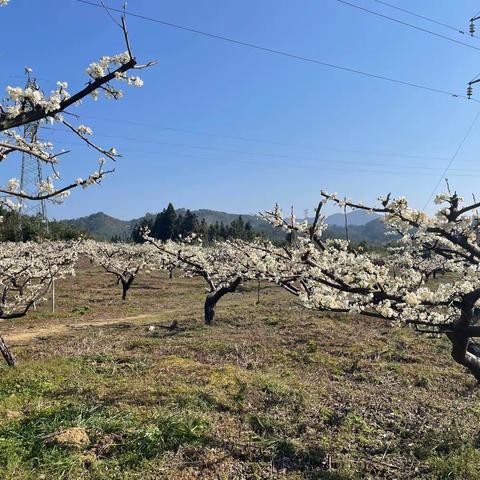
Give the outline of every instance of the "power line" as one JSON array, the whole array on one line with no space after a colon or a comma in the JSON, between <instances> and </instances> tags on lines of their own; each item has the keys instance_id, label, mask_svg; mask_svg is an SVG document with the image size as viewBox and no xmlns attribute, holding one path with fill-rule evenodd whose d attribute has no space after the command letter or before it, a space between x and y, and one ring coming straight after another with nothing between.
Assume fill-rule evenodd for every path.
<instances>
[{"instance_id":1,"label":"power line","mask_svg":"<svg viewBox=\"0 0 480 480\"><path fill-rule=\"evenodd\" d=\"M101 120L109 122L131 125L176 132L185 133L203 136L229 139L249 142L270 144L275 145L308 149L316 149L330 151L363 155L372 155L386 157L394 157L415 159L422 160L447 160L449 158L433 156L423 156L399 153L370 151L368 150L358 150L330 147L302 144L277 142L279 141L245 137L241 137L216 133L162 126L148 123L128 121L116 118L88 115L82 115L82 118ZM120 135L103 134L95 131L95 136L109 138L119 139L145 143L157 143L157 140L133 138ZM71 130L43 126L42 129L57 132L71 133ZM175 145L178 146L187 146L193 149L193 146L185 145ZM245 153L236 151L232 153ZM268 154L268 156L274 156L274 154ZM256 154L250 152L248 154ZM202 146L201 148L208 148Z\"/></svg>"},{"instance_id":2,"label":"power line","mask_svg":"<svg viewBox=\"0 0 480 480\"><path fill-rule=\"evenodd\" d=\"M314 59L250 43L219 35L164 21L143 15L133 13L110 7L105 7L99 4L86 0L76 0L77 2L102 9L107 8L111 11L174 28L238 45L298 60L320 65L326 67L359 75L389 82L436 93L464 99L469 99L467 96L449 91L411 82L401 80L356 69ZM471 100L480 103L478 99L470 99Z\"/></svg>"},{"instance_id":3,"label":"power line","mask_svg":"<svg viewBox=\"0 0 480 480\"><path fill-rule=\"evenodd\" d=\"M319 160L313 157L309 157L294 155L260 152L254 152L248 151L206 146L181 143L165 142L153 139L148 139L132 137L127 137L120 135L113 135L109 134L95 133L96 137L119 139L131 142L145 143L150 144L199 150L206 150L224 153L229 153L253 156L258 156L299 160L315 161ZM345 153L350 153L362 155L372 155L386 157L405 158L419 160L448 160L448 158L442 157L424 156L420 156L396 153L391 153L357 150L328 147L311 147L331 151ZM70 133L69 130L60 129L55 131L61 133ZM417 168L417 166L406 165L409 168ZM383 163L374 163L377 165L383 165Z\"/></svg>"},{"instance_id":4,"label":"power line","mask_svg":"<svg viewBox=\"0 0 480 480\"><path fill-rule=\"evenodd\" d=\"M309 165L298 163L278 163L253 160L208 157L157 151L147 151L128 148L122 149L122 151L144 155L150 155L177 158L187 158L197 160L237 163L259 166L265 166L297 168L309 169L307 168L321 169L325 172L332 171L347 172L358 172L403 175L409 175L432 176L436 175L440 169L433 167L424 167L416 165L400 165L369 162L363 162L362 165L384 166L396 168L396 170L364 169L346 168L340 168L334 165L340 164L354 165L358 166L358 162L339 160L332 162L327 159L305 159L315 164ZM456 169L453 175L461 177L475 177L480 176L470 169ZM59 144L83 146L82 142L56 141ZM412 169L425 170L423 171L412 171ZM295 160L294 156L289 158ZM299 159L304 161L304 158ZM403 168L405 170L398 170Z\"/></svg>"},{"instance_id":5,"label":"power line","mask_svg":"<svg viewBox=\"0 0 480 480\"><path fill-rule=\"evenodd\" d=\"M215 133L209 132L208 133L195 130L190 130L173 127L167 127L146 123L134 122L120 119L87 115L82 115L83 118L87 118L138 126L156 129L199 135L252 142L262 143L276 145L309 149L316 149L343 153L347 153L363 155L371 155L385 157L403 158L419 160L448 160L448 157L428 156L415 155L395 152L382 152L369 150L353 149L313 145L276 142L278 141L254 138L240 137ZM95 132L95 135L102 137L115 138L126 140L127 138L121 135L99 134ZM135 138L128 138L128 140L140 142L145 142L149 143L153 141ZM70 134L70 130L56 130L59 131L64 131ZM55 129L48 127L52 130Z\"/></svg>"},{"instance_id":6,"label":"power line","mask_svg":"<svg viewBox=\"0 0 480 480\"><path fill-rule=\"evenodd\" d=\"M284 144L273 141L256 139L256 141L263 143L271 143L277 145L283 145L293 147L298 147L344 153L363 155L368 155L392 158L401 158L430 161L431 160L438 160L442 161L449 160L449 157L417 155L395 152L383 152L370 150L352 149L325 146L293 144ZM114 135L95 132L95 136L99 137L110 138L125 140L141 143L156 143L169 146L174 146L184 148L193 148L215 150L220 150L221 152L242 154L296 159L315 160L315 158L258 152L249 152L212 147L162 142L152 139L147 139L131 137L126 137L122 135ZM127 121L112 118L84 115L83 118L100 119L110 122L124 123L130 125L135 125L157 129L166 129L180 132L211 136L222 138L253 141L244 137L237 137L212 133L206 133L175 128L166 127L162 127L152 124ZM44 129L53 131L56 133L71 133L70 130L51 127L41 127ZM477 162L477 160L461 160L464 162Z\"/></svg>"},{"instance_id":7,"label":"power line","mask_svg":"<svg viewBox=\"0 0 480 480\"><path fill-rule=\"evenodd\" d=\"M369 150L353 149L303 144L289 143L277 142L279 141L247 137L241 137L210 132L205 132L194 130L183 129L176 127L162 126L154 124L125 120L100 116L86 115L82 115L82 118L101 120L111 123L118 123L137 126L176 132L193 134L202 136L223 138L227 139L292 147L316 150L314 149L336 152L363 155L371 155L383 157L404 158L418 160L449 160L449 157L429 156L416 155L394 152L382 152ZM112 138L144 143L157 143L157 140L134 138L121 135L102 134L95 131L95 135L99 137ZM71 133L70 130L51 127L41 127L42 129L60 132ZM177 146L187 146L194 149L194 146L188 145L174 145ZM230 151L230 153L244 153L246 152ZM257 155L257 153L248 152L248 154ZM269 154L266 156L277 156L274 154ZM202 146L201 148L208 148Z\"/></svg>"},{"instance_id":8,"label":"power line","mask_svg":"<svg viewBox=\"0 0 480 480\"><path fill-rule=\"evenodd\" d=\"M234 163L249 164L257 166L262 166L283 167L297 169L319 169L326 173L331 171L348 173L352 172L357 173L376 174L399 175L430 176L436 175L435 171L431 173L425 172L414 172L408 171L368 169L343 168L317 165L289 164L266 162L257 162L245 160L231 159L219 159L200 157L189 156L174 154L164 154L168 157L181 158L186 157L201 160L227 162ZM480 174L455 174L452 176L459 177L480 177Z\"/></svg>"},{"instance_id":9,"label":"power line","mask_svg":"<svg viewBox=\"0 0 480 480\"><path fill-rule=\"evenodd\" d=\"M136 14L109 7L109 10L113 11L174 28L238 45L271 53L307 62L321 65L330 68L390 82L437 93L467 99L467 96L458 94L445 90L430 87L423 85L396 79L330 63L274 49L269 48L223 36L210 33L138 14ZM480 50L479 48L437 33L379 13L342 0L337 0L338 2L361 10L377 16L406 26L473 49ZM443 172L441 177L424 208L428 205L436 190L451 166L469 135L480 115L479 111L466 134L449 163ZM78 2L100 8L104 8L103 6L86 0L75 0ZM362 173L398 173L402 174L404 172L373 171L358 170ZM292 165L292 167L298 168L301 165ZM252 162L257 166L260 162ZM274 166L286 166L288 165L276 165ZM354 171L351 168L347 171ZM478 103L478 100L472 99Z\"/></svg>"},{"instance_id":10,"label":"power line","mask_svg":"<svg viewBox=\"0 0 480 480\"><path fill-rule=\"evenodd\" d=\"M247 137L235 136L201 131L177 128L173 127L156 125L151 124L117 119L98 116L84 115L81 117L111 122L122 123L130 125L138 126L163 130L184 133L199 135L203 136L214 137L258 143L262 143L282 146L306 148L313 148L312 146L299 144L292 144L270 140Z\"/></svg>"},{"instance_id":11,"label":"power line","mask_svg":"<svg viewBox=\"0 0 480 480\"><path fill-rule=\"evenodd\" d=\"M344 168L316 165L293 164L289 163L261 162L238 159L222 158L202 157L187 155L164 153L163 156L167 158L186 158L203 161L212 161L220 163L236 163L257 166L279 167L297 169L309 169L320 170L326 173L333 171L336 172L374 174L400 175L417 176L425 176L430 177L436 175L436 172L413 172L410 170L405 171L395 170L364 169ZM480 174L455 174L452 176L459 177L480 177ZM128 149L130 151L144 154L159 155L159 152L144 152ZM69 142L57 142L61 143L72 144Z\"/></svg>"},{"instance_id":12,"label":"power line","mask_svg":"<svg viewBox=\"0 0 480 480\"><path fill-rule=\"evenodd\" d=\"M447 28L457 32L461 34L466 34L465 31L456 27L434 19L424 16L403 8L397 6L386 2L382 0L374 0L375 2L408 14L416 17ZM480 38L475 35L470 35L475 38Z\"/></svg>"},{"instance_id":13,"label":"power line","mask_svg":"<svg viewBox=\"0 0 480 480\"><path fill-rule=\"evenodd\" d=\"M336 0L337 2L351 7L365 12L376 16L386 20L394 22L413 29L432 35L469 48L477 50L480 50L480 48L472 45L432 31L415 25L380 13L366 8L356 4L351 3L345 0Z\"/></svg>"},{"instance_id":14,"label":"power line","mask_svg":"<svg viewBox=\"0 0 480 480\"><path fill-rule=\"evenodd\" d=\"M442 174L431 193L423 208L424 211L432 199L441 183L458 155L458 154L468 138L476 123L480 116L480 111L479 111L472 122L469 126L464 136L461 141Z\"/></svg>"}]
</instances>

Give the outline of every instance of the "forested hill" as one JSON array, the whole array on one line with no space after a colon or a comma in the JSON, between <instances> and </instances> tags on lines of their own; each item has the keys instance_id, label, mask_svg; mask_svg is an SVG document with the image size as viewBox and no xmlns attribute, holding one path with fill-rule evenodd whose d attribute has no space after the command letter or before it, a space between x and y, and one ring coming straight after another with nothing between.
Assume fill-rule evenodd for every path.
<instances>
[{"instance_id":1,"label":"forested hill","mask_svg":"<svg viewBox=\"0 0 480 480\"><path fill-rule=\"evenodd\" d=\"M88 216L75 219L64 220L60 222L72 227L87 232L95 238L108 240L115 238L129 240L135 227L145 221L154 221L156 214L148 213L143 217L130 220L121 220L108 215L103 212L99 212ZM392 240L391 236L385 235L385 230L379 215L368 215L363 212L355 211L347 215L350 239L355 242L360 242L364 241L375 244L385 244ZM285 233L278 229L274 229L266 222L254 215L248 214L241 215L206 209L200 209L191 211L200 221L204 221L208 225L221 224L228 226L241 216L244 222L250 224L254 231L263 233L268 238L278 241L285 239ZM327 217L326 221L329 226L325 236L332 238L345 238L345 219L343 214L335 214ZM175 212L180 216L186 213L187 209L179 209Z\"/></svg>"},{"instance_id":2,"label":"forested hill","mask_svg":"<svg viewBox=\"0 0 480 480\"><path fill-rule=\"evenodd\" d=\"M113 237L118 237L122 239L126 239L130 238L134 227L144 218L153 218L156 216L151 213L139 219L125 220L121 220L108 215L103 212L99 212L87 216L74 219L62 220L61 222L79 230L84 231L96 238L109 240Z\"/></svg>"},{"instance_id":3,"label":"forested hill","mask_svg":"<svg viewBox=\"0 0 480 480\"><path fill-rule=\"evenodd\" d=\"M141 224L145 221L152 221L156 218L157 214L148 213L143 217L130 220L121 220L108 215L103 212L99 212L88 216L75 219L62 220L61 222L77 229L87 232L94 237L98 239L105 239L109 240L115 237L124 240L130 239L133 231L136 226ZM236 220L241 216L245 223L249 223L256 232L263 233L266 237L276 240L284 240L285 233L272 227L266 222L254 215L247 214L243 215L205 209L200 209L191 211L197 218L199 222L204 220L207 225L222 224L227 226ZM185 215L187 209L176 209L175 211L178 216Z\"/></svg>"}]
</instances>

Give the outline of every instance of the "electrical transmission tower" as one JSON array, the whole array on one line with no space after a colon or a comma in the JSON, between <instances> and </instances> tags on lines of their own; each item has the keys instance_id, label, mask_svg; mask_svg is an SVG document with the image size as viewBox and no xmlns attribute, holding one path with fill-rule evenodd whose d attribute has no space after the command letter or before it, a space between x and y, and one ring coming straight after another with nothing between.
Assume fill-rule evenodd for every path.
<instances>
[{"instance_id":1,"label":"electrical transmission tower","mask_svg":"<svg viewBox=\"0 0 480 480\"><path fill-rule=\"evenodd\" d=\"M43 179L42 165L39 159L27 153L22 153L21 169L20 176L20 191L33 196L37 194L39 185L42 183ZM35 201L23 200L22 214L27 215L34 216L41 220L48 231L48 220L45 200ZM39 122L33 122L23 126L23 137L26 142L32 144L38 140ZM39 89L35 81L28 76L26 88Z\"/></svg>"}]
</instances>

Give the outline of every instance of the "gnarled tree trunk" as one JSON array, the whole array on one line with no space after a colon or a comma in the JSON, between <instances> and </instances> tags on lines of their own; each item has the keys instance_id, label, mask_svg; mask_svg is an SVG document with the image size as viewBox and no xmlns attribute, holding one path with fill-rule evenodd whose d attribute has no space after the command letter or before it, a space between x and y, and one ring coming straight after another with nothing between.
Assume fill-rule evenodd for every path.
<instances>
[{"instance_id":1,"label":"gnarled tree trunk","mask_svg":"<svg viewBox=\"0 0 480 480\"><path fill-rule=\"evenodd\" d=\"M452 352L451 350L452 357L456 362L466 367L471 372L478 382L480 382L480 347L467 336L459 334L453 333L447 335L452 344Z\"/></svg>"},{"instance_id":2,"label":"gnarled tree trunk","mask_svg":"<svg viewBox=\"0 0 480 480\"><path fill-rule=\"evenodd\" d=\"M465 297L462 307L462 313L453 323L453 332L446 334L452 344L451 356L458 363L466 367L473 375L480 384L480 346L472 340L471 336L479 336L479 330L478 326L473 325L477 319L477 312L475 308L475 302L479 293L472 292L472 297L469 296Z\"/></svg>"},{"instance_id":3,"label":"gnarled tree trunk","mask_svg":"<svg viewBox=\"0 0 480 480\"><path fill-rule=\"evenodd\" d=\"M0 335L0 351L2 354L8 366L13 367L15 367L16 363L16 361L9 348L3 338Z\"/></svg>"},{"instance_id":4,"label":"gnarled tree trunk","mask_svg":"<svg viewBox=\"0 0 480 480\"><path fill-rule=\"evenodd\" d=\"M228 293L233 293L237 288L241 282L241 278L237 277L230 285L220 288L215 291L209 293L206 298L204 306L204 320L206 325L212 325L214 321L215 313L215 309L216 305L221 298Z\"/></svg>"}]
</instances>

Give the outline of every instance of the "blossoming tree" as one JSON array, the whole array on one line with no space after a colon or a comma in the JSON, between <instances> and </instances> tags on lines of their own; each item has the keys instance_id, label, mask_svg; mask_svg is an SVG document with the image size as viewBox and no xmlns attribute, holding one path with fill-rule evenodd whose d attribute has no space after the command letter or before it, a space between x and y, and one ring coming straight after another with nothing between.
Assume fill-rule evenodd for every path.
<instances>
[{"instance_id":1,"label":"blossoming tree","mask_svg":"<svg viewBox=\"0 0 480 480\"><path fill-rule=\"evenodd\" d=\"M296 221L294 217L286 221L279 208L263 215L271 224L297 233L296 246L287 248L289 254L281 259L282 265L288 257L295 289L291 291L300 297L307 307L322 311L362 314L400 324L410 325L420 332L446 335L452 345L452 356L455 361L464 366L480 381L480 347L474 340L480 333L478 302L480 298L480 247L479 238L480 218L477 210L480 206L480 201L465 205L463 199L454 192L436 196L436 203L441 206L433 217L410 207L405 198L381 198L378 206L371 207L338 198L322 191L322 199L317 207L315 221L311 224ZM322 233L326 227L321 214L322 207L326 202L381 214L389 230L401 235L400 248L394 255L385 256L381 262L372 254L355 250L347 241L322 239ZM440 267L449 274L440 282L429 282L430 275ZM276 273L274 263L270 263L273 277Z\"/></svg>"},{"instance_id":2,"label":"blossoming tree","mask_svg":"<svg viewBox=\"0 0 480 480\"><path fill-rule=\"evenodd\" d=\"M55 279L74 274L74 268L78 253L78 242L44 242L40 243L32 242L20 243L0 242L0 319L6 321L24 316L33 305L44 297ZM15 362L4 340L0 336L0 351L9 365L13 366Z\"/></svg>"},{"instance_id":3,"label":"blossoming tree","mask_svg":"<svg viewBox=\"0 0 480 480\"><path fill-rule=\"evenodd\" d=\"M88 240L82 243L81 252L90 259L92 263L101 267L107 272L115 276L118 284L122 285L122 299L126 300L127 294L133 282L141 270L151 270L155 264L154 260L155 252L150 245L144 244L128 244L120 242L116 243L104 242L100 242Z\"/></svg>"},{"instance_id":4,"label":"blossoming tree","mask_svg":"<svg viewBox=\"0 0 480 480\"><path fill-rule=\"evenodd\" d=\"M212 325L215 317L215 308L219 300L229 293L234 293L242 282L255 278L259 278L259 274L250 261L243 253L230 242L219 242L207 247L194 242L194 235L180 242L167 241L162 242L151 237L147 233L144 238L162 254L158 261L160 266L165 265L169 268L175 268L182 272L187 277L200 277L204 279L207 286L207 294L204 306L204 320L206 325ZM164 258L171 258L170 262L166 262Z\"/></svg>"}]
</instances>

